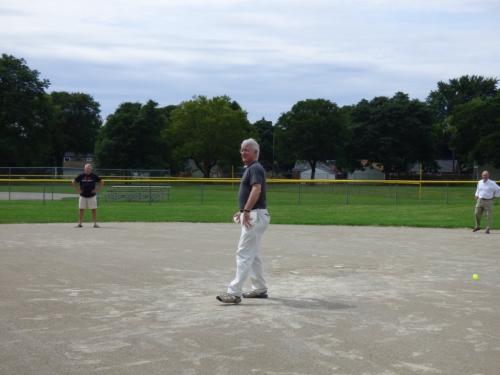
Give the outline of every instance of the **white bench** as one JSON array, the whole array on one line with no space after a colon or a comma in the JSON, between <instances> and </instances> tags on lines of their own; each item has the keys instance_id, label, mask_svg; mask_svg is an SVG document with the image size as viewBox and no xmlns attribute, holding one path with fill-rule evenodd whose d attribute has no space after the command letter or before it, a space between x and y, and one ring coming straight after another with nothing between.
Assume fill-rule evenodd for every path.
<instances>
[{"instance_id":1,"label":"white bench","mask_svg":"<svg viewBox=\"0 0 500 375\"><path fill-rule=\"evenodd\" d=\"M106 188L105 196L105 200L114 201L154 201L169 200L170 196L170 190L171 186L159 185L161 186L145 185L117 185Z\"/></svg>"}]
</instances>

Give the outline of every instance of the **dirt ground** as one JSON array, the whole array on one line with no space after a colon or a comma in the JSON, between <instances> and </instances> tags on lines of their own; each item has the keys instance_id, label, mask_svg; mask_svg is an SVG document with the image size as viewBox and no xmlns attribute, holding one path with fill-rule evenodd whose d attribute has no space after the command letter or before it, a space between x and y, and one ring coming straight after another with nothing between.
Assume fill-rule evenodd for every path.
<instances>
[{"instance_id":1,"label":"dirt ground","mask_svg":"<svg viewBox=\"0 0 500 375\"><path fill-rule=\"evenodd\" d=\"M234 254L240 228L234 224L147 223L103 223L102 228L94 229L88 224L80 230L69 224L0 225L0 374L121 374L199 374L236 375L326 374L379 375L404 374L499 375L500 368L500 231L489 235L464 229L427 229L407 228L271 225L263 238L262 253L266 268L270 298L266 300L245 300L239 305L222 305L214 298L234 276ZM480 280L472 280L472 273L479 273Z\"/></svg>"}]
</instances>

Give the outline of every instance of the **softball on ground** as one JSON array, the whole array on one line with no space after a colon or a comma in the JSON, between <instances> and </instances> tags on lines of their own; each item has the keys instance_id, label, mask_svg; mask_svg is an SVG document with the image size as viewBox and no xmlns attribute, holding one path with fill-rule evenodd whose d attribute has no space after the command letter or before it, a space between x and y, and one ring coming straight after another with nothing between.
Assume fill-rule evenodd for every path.
<instances>
[{"instance_id":1,"label":"softball on ground","mask_svg":"<svg viewBox=\"0 0 500 375\"><path fill-rule=\"evenodd\" d=\"M472 279L477 281L478 279L479 281L479 275L476 273L475 272L472 276Z\"/></svg>"}]
</instances>

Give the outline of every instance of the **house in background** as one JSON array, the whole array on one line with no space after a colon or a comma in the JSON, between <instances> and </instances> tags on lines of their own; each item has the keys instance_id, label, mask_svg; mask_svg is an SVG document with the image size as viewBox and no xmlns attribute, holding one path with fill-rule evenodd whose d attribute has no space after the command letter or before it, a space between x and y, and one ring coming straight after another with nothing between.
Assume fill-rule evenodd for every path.
<instances>
[{"instance_id":1,"label":"house in background","mask_svg":"<svg viewBox=\"0 0 500 375\"><path fill-rule=\"evenodd\" d=\"M94 159L93 154L89 153L82 153L66 152L63 159L63 176L73 176L78 174L82 172L84 165L88 163L93 164Z\"/></svg>"},{"instance_id":2,"label":"house in background","mask_svg":"<svg viewBox=\"0 0 500 375\"><path fill-rule=\"evenodd\" d=\"M203 173L196 164L193 159L187 159L183 172L179 176L184 177L203 178L204 177ZM224 177L224 172L219 165L215 165L212 169L210 175L211 178L220 178Z\"/></svg>"},{"instance_id":3,"label":"house in background","mask_svg":"<svg viewBox=\"0 0 500 375\"><path fill-rule=\"evenodd\" d=\"M373 163L369 164L367 160L363 160L361 163L363 167L348 173L347 179L352 180L385 180L385 174L383 171L383 165L377 163Z\"/></svg>"},{"instance_id":4,"label":"house in background","mask_svg":"<svg viewBox=\"0 0 500 375\"><path fill-rule=\"evenodd\" d=\"M439 159L435 161L437 167L437 171L432 174L439 176L449 174L454 174L458 164L458 161L456 160ZM420 164L421 163L417 162L409 167L408 172L414 174L420 174Z\"/></svg>"},{"instance_id":5,"label":"house in background","mask_svg":"<svg viewBox=\"0 0 500 375\"><path fill-rule=\"evenodd\" d=\"M347 173L342 173L338 170L335 159L324 162L318 162L316 166L315 179L328 179L332 180L345 178L355 180L385 180L385 174L383 171L383 166L378 163L373 163L369 165L367 160L360 161L363 167L352 172ZM308 162L306 161L296 161L293 171L293 178L300 179L310 179L312 170Z\"/></svg>"},{"instance_id":6,"label":"house in background","mask_svg":"<svg viewBox=\"0 0 500 375\"><path fill-rule=\"evenodd\" d=\"M334 180L336 179L337 171L335 160L323 162L317 162L315 170L315 179L327 179ZM312 170L309 163L306 161L300 160L296 161L295 165L292 171L293 178L300 179L311 179Z\"/></svg>"}]
</instances>

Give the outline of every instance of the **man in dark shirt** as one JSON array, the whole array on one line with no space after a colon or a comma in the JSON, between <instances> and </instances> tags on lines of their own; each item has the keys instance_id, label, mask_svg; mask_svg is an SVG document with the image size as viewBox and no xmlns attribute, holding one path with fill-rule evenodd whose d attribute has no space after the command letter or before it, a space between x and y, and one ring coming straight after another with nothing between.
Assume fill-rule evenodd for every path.
<instances>
[{"instance_id":1,"label":"man in dark shirt","mask_svg":"<svg viewBox=\"0 0 500 375\"><path fill-rule=\"evenodd\" d=\"M93 221L94 222L93 227L98 228L99 226L96 219L97 200L96 196L97 192L101 190L104 183L100 177L92 172L92 167L89 163L84 166L84 172L75 178L72 183L76 190L80 194L79 203L79 222L77 226L78 228L82 227L83 218L85 209L91 209Z\"/></svg>"},{"instance_id":2,"label":"man in dark shirt","mask_svg":"<svg viewBox=\"0 0 500 375\"><path fill-rule=\"evenodd\" d=\"M266 208L266 189L265 170L258 161L259 153L259 145L254 139L247 139L242 142L240 154L245 167L245 171L241 180L238 197L239 205L239 211L233 217L234 221L241 225L241 234L236 255L237 266L235 279L230 283L226 292L215 297L223 303L241 303L241 296L248 298L268 298L267 287L263 274L263 268L260 256L260 244L261 238L270 221L270 216ZM250 274L252 285L252 291L242 293L243 284Z\"/></svg>"}]
</instances>

